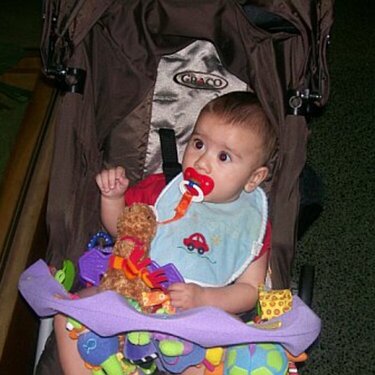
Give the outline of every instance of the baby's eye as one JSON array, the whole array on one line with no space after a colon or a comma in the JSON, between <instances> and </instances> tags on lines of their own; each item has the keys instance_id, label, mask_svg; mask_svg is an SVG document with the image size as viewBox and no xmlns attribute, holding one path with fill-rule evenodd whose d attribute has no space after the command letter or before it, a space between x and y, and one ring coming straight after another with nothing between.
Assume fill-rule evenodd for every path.
<instances>
[{"instance_id":1,"label":"baby's eye","mask_svg":"<svg viewBox=\"0 0 375 375\"><path fill-rule=\"evenodd\" d=\"M227 162L231 161L231 158L229 154L223 151L221 152L220 152L218 157L221 162Z\"/></svg>"},{"instance_id":2,"label":"baby's eye","mask_svg":"<svg viewBox=\"0 0 375 375\"><path fill-rule=\"evenodd\" d=\"M204 146L204 145L203 141L199 139L195 139L193 142L194 147L199 150L203 148Z\"/></svg>"}]
</instances>

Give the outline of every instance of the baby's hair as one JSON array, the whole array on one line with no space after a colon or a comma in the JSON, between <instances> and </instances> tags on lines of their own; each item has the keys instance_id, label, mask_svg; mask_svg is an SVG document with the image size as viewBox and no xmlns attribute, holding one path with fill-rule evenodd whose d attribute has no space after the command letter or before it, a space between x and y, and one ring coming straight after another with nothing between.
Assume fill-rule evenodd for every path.
<instances>
[{"instance_id":1,"label":"baby's hair","mask_svg":"<svg viewBox=\"0 0 375 375\"><path fill-rule=\"evenodd\" d=\"M276 149L277 141L277 137L275 129L269 120L256 95L250 92L242 92L236 91L223 95L212 100L203 107L199 116L208 113L214 114L224 118L228 121L229 124L243 126L252 130L258 134L263 141L264 150L263 155L263 163L267 164L274 154Z\"/></svg>"}]
</instances>

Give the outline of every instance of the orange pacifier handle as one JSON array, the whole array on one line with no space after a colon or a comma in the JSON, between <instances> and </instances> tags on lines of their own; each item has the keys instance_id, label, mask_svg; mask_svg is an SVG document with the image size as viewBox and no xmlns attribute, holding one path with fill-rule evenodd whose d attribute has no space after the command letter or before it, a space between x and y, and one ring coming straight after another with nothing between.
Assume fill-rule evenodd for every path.
<instances>
[{"instance_id":1,"label":"orange pacifier handle","mask_svg":"<svg viewBox=\"0 0 375 375\"><path fill-rule=\"evenodd\" d=\"M204 200L204 196L208 195L213 189L214 185L214 181L208 176L199 174L195 169L190 167L185 170L183 175L184 177L179 186L182 196L178 204L175 209L175 215L171 218L158 223L161 224L166 224L178 220L183 217L186 213L192 202L201 202Z\"/></svg>"}]
</instances>

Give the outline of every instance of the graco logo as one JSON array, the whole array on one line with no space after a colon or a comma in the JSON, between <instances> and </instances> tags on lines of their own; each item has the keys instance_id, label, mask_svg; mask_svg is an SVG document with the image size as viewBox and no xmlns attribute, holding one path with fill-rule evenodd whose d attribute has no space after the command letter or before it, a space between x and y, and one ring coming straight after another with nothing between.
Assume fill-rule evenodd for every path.
<instances>
[{"instance_id":1,"label":"graco logo","mask_svg":"<svg viewBox=\"0 0 375 375\"><path fill-rule=\"evenodd\" d=\"M228 84L226 80L218 75L200 72L188 71L187 71L176 74L173 80L179 84L192 88L197 89L205 89L212 90L221 89L225 88Z\"/></svg>"}]
</instances>

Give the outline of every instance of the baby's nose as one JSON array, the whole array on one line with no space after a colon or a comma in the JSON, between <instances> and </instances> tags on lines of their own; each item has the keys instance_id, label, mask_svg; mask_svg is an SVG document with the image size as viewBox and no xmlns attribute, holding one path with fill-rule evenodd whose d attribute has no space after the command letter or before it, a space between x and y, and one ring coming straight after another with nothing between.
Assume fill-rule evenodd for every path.
<instances>
[{"instance_id":1,"label":"baby's nose","mask_svg":"<svg viewBox=\"0 0 375 375\"><path fill-rule=\"evenodd\" d=\"M198 159L197 159L195 163L195 167L198 171L203 172L207 174L211 172L211 164L207 155L203 155Z\"/></svg>"}]
</instances>

